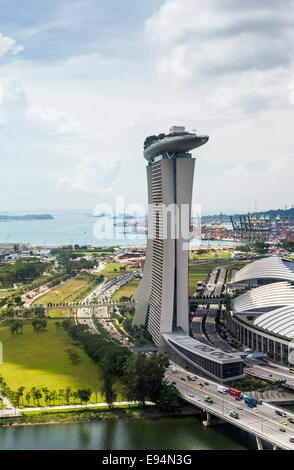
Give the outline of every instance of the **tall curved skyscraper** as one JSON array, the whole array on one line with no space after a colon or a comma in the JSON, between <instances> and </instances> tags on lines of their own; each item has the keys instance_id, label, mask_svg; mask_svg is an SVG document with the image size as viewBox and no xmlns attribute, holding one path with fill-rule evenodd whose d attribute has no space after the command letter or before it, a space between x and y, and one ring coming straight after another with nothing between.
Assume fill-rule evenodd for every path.
<instances>
[{"instance_id":1,"label":"tall curved skyscraper","mask_svg":"<svg viewBox=\"0 0 294 470\"><path fill-rule=\"evenodd\" d=\"M194 133L187 133L184 127L173 126L166 137L162 134L147 146L144 152L144 157L148 161L147 170L148 196L148 234L146 256L143 272L143 278L134 296L137 306L134 321L134 325L145 325L152 336L155 345L161 345L161 334L170 333L179 329L189 335L188 272L190 221L193 181L195 160L189 152L194 149L205 144L208 140L208 136L198 136Z\"/></svg>"}]
</instances>

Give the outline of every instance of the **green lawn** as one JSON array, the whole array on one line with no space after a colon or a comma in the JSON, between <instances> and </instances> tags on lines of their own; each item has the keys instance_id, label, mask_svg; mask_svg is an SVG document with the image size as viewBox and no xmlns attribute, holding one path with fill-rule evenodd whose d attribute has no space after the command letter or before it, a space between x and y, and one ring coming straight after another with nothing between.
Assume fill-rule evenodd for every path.
<instances>
[{"instance_id":1,"label":"green lawn","mask_svg":"<svg viewBox=\"0 0 294 470\"><path fill-rule=\"evenodd\" d=\"M111 298L111 300L118 301L119 301L120 298L124 296L128 297L132 297L134 294L141 280L133 279L120 288Z\"/></svg>"},{"instance_id":2,"label":"green lawn","mask_svg":"<svg viewBox=\"0 0 294 470\"><path fill-rule=\"evenodd\" d=\"M214 265L209 264L205 264L203 265L189 266L189 296L191 296L195 293L196 287L197 282L200 281L204 282L206 279L208 275L209 271Z\"/></svg>"},{"instance_id":3,"label":"green lawn","mask_svg":"<svg viewBox=\"0 0 294 470\"><path fill-rule=\"evenodd\" d=\"M67 318L68 316L68 311L70 311L66 308L64 309L55 309L49 310L49 316L52 318Z\"/></svg>"},{"instance_id":4,"label":"green lawn","mask_svg":"<svg viewBox=\"0 0 294 470\"><path fill-rule=\"evenodd\" d=\"M99 275L101 274L105 276L108 280L110 280L118 276L130 271L132 271L135 269L128 270L126 266L128 265L124 264L119 264L111 263L106 265L105 269L98 273ZM127 269L123 270L119 269L122 267L124 267Z\"/></svg>"},{"instance_id":5,"label":"green lawn","mask_svg":"<svg viewBox=\"0 0 294 470\"><path fill-rule=\"evenodd\" d=\"M197 250L194 250L190 251L189 256L190 260L203 260L205 259L210 260L227 259L231 259L231 255L232 251L228 250L206 250L205 253L200 254L197 254Z\"/></svg>"},{"instance_id":6,"label":"green lawn","mask_svg":"<svg viewBox=\"0 0 294 470\"><path fill-rule=\"evenodd\" d=\"M57 331L53 321L48 321L47 330L43 332L34 332L31 324L27 321L23 330L23 335L10 337L8 325L0 324L0 340L3 344L3 364L0 364L0 373L13 391L22 386L26 387L24 395L34 386L39 387L46 386L50 391L55 390L70 388L74 391L80 388L90 388L98 391L98 401L103 402L100 392L101 386L101 377L99 367L69 335L63 330ZM69 348L77 352L81 361L76 365L72 364L66 351ZM118 394L117 400L121 400L121 385L117 382L116 387ZM92 394L91 402L96 402L96 395ZM46 405L42 397L40 405Z\"/></svg>"},{"instance_id":7,"label":"green lawn","mask_svg":"<svg viewBox=\"0 0 294 470\"><path fill-rule=\"evenodd\" d=\"M244 264L236 264L238 265L233 265L229 267L228 274L228 280L230 283L232 276L232 271L237 270L237 271L241 269L246 265Z\"/></svg>"},{"instance_id":8,"label":"green lawn","mask_svg":"<svg viewBox=\"0 0 294 470\"><path fill-rule=\"evenodd\" d=\"M0 299L5 297L9 297L8 296L16 294L18 292L14 289L1 290L3 289L1 287L0 295Z\"/></svg>"},{"instance_id":9,"label":"green lawn","mask_svg":"<svg viewBox=\"0 0 294 470\"><path fill-rule=\"evenodd\" d=\"M55 304L60 304L72 302L78 302L84 299L98 284L85 273L82 273L77 277L66 282L61 286L36 299L33 305L39 305L41 304L46 305L50 303ZM56 311L56 316L60 315L61 311Z\"/></svg>"},{"instance_id":10,"label":"green lawn","mask_svg":"<svg viewBox=\"0 0 294 470\"><path fill-rule=\"evenodd\" d=\"M240 263L232 261L226 261L225 260L215 263L210 263L197 265L193 266L189 266L189 296L192 296L195 292L195 287L198 281L205 281L208 275L209 271L215 268L218 268L222 266L229 266L228 270L236 269L240 269L245 266L245 263Z\"/></svg>"}]
</instances>

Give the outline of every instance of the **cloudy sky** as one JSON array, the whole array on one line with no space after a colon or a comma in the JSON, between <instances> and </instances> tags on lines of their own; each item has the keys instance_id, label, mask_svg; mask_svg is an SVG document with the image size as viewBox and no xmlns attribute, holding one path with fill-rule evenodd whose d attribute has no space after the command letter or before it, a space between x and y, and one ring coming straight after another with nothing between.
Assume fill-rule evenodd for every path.
<instances>
[{"instance_id":1,"label":"cloudy sky","mask_svg":"<svg viewBox=\"0 0 294 470\"><path fill-rule=\"evenodd\" d=\"M209 144L193 153L197 160L195 178L194 201L202 204L202 213L246 211L269 209L294 204L293 184L294 164L294 69L293 65L294 25L294 0L116 0L0 0L0 154L1 162L0 211L71 209L91 209L98 203L113 203L116 196L125 196L127 203L146 203L145 164L141 153L145 135L167 131L173 123L210 135Z\"/></svg>"}]
</instances>

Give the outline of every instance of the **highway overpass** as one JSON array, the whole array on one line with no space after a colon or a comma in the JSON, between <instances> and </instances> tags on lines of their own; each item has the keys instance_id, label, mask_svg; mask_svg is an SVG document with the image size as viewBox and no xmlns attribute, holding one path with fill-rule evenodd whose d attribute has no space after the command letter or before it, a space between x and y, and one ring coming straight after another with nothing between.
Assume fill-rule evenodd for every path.
<instances>
[{"instance_id":1,"label":"highway overpass","mask_svg":"<svg viewBox=\"0 0 294 470\"><path fill-rule=\"evenodd\" d=\"M289 441L290 436L294 436L294 425L287 420L287 426L280 422L286 419L276 414L280 408L265 402L255 408L250 408L244 404L244 400L238 401L227 393L223 394L217 391L218 384L209 379L205 379L197 376L197 381L188 381L187 376L190 373L174 364L166 371L166 378L177 387L182 398L189 403L203 410L206 414L206 420L202 423L207 426L217 424L221 422L227 422L255 436L256 438L258 449L262 449L262 440L272 444L273 449L277 449L294 450L294 444ZM234 418L229 415L230 411L236 411L239 415L239 419ZM204 400L206 396L212 397L213 403L208 403ZM291 417L294 421L294 413L286 411L287 417ZM285 429L285 433L280 431L281 427ZM175 368L177 373L171 372ZM201 389L199 383L203 385Z\"/></svg>"}]
</instances>

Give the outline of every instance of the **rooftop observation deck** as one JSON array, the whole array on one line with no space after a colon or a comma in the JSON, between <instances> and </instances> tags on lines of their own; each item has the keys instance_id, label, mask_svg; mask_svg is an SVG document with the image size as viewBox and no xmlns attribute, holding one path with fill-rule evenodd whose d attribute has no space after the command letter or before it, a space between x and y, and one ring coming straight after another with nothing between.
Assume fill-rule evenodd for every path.
<instances>
[{"instance_id":1,"label":"rooftop observation deck","mask_svg":"<svg viewBox=\"0 0 294 470\"><path fill-rule=\"evenodd\" d=\"M172 132L164 137L147 146L147 147L144 151L144 158L148 161L152 161L156 156L161 155L165 155L170 158L176 157L177 154L182 154L190 151L207 143L210 137L206 136L197 136L196 133L190 133L183 131L185 132Z\"/></svg>"}]
</instances>

